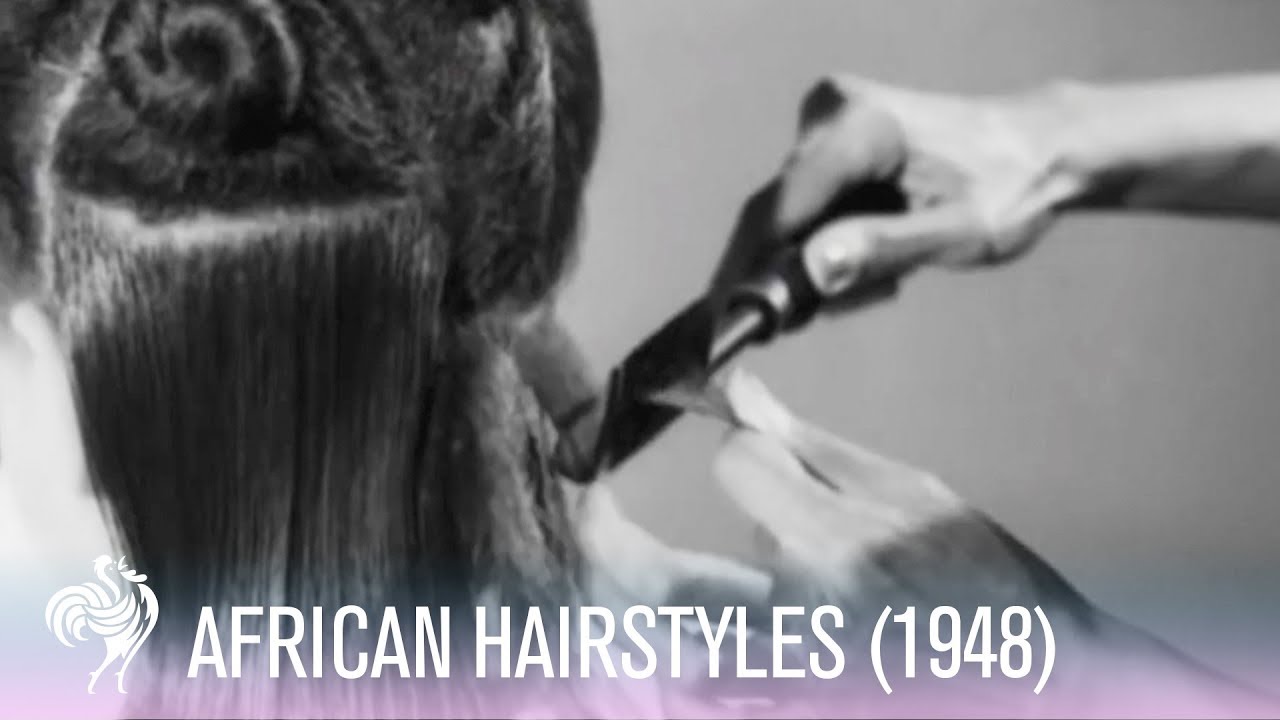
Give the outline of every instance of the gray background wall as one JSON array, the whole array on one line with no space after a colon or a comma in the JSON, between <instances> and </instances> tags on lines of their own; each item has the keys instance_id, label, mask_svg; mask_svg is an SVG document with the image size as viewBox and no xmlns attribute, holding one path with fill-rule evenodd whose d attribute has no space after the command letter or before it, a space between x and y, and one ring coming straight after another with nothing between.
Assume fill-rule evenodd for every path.
<instances>
[{"instance_id":1,"label":"gray background wall","mask_svg":"<svg viewBox=\"0 0 1280 720\"><path fill-rule=\"evenodd\" d=\"M920 276L893 306L815 328L802 337L752 355L747 363L797 410L854 440L936 471L1043 554L1103 605L1232 672L1272 685L1280 650L1280 522L1280 382L1280 231L1273 226L1130 218L1073 218L1052 234L1038 254L1000 273ZM841 69L920 87L963 92L1011 91L1057 77L1105 80L1280 67L1280 3L1191 1L951 2L847 0L598 0L597 7L609 88L605 149L589 202L588 245L564 301L564 314L601 368L611 364L703 287L741 200L776 169L791 137L797 101L819 74ZM713 486L706 472L722 428L691 419L615 481L637 517L675 543L733 552L742 547L748 530Z\"/></svg>"}]
</instances>

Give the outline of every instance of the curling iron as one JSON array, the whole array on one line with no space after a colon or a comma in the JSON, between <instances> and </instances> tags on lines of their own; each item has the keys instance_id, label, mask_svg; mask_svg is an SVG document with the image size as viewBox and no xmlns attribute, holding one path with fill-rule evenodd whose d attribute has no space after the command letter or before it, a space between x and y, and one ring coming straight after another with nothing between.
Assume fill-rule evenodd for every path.
<instances>
[{"instance_id":1,"label":"curling iron","mask_svg":"<svg viewBox=\"0 0 1280 720\"><path fill-rule=\"evenodd\" d=\"M633 350L610 374L604 395L582 405L562 426L558 460L565 474L587 483L603 472L618 468L654 441L684 414L686 407L670 398L696 396L714 374L750 347L764 345L807 326L822 309L830 304L861 306L895 296L900 279L890 273L878 273L871 267L837 298L827 297L819 290L804 259L803 245L830 220L861 214L902 212L906 204L898 188L887 184L864 185L840 196L813 222L776 245L751 264L754 270L724 289L714 288L693 302ZM771 218L778 188L772 185L750 201L741 223L754 223L752 207Z\"/></svg>"}]
</instances>

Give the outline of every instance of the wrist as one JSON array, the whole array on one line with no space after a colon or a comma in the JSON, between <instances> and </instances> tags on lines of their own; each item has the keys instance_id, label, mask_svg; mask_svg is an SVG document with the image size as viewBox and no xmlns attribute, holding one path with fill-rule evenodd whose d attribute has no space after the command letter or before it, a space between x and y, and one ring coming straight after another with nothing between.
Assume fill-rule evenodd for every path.
<instances>
[{"instance_id":1,"label":"wrist","mask_svg":"<svg viewBox=\"0 0 1280 720\"><path fill-rule=\"evenodd\" d=\"M1055 209L1089 207L1110 204L1117 195L1123 194L1125 166L1120 160L1123 154L1108 145L1105 112L1099 111L1101 89L1079 81L1059 80L1036 88L1016 97L1011 104L1013 122L1026 139L1026 143L1040 156L1044 174L1043 185L1051 190L1049 194Z\"/></svg>"}]
</instances>

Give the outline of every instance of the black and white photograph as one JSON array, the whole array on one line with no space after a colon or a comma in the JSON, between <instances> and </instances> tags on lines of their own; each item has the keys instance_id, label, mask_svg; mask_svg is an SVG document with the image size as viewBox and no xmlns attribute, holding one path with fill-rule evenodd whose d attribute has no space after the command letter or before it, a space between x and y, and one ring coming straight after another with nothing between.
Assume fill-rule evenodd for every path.
<instances>
[{"instance_id":1,"label":"black and white photograph","mask_svg":"<svg viewBox=\"0 0 1280 720\"><path fill-rule=\"evenodd\" d=\"M1280 1L1251 0L0 0L0 720L379 718L1280 718Z\"/></svg>"}]
</instances>

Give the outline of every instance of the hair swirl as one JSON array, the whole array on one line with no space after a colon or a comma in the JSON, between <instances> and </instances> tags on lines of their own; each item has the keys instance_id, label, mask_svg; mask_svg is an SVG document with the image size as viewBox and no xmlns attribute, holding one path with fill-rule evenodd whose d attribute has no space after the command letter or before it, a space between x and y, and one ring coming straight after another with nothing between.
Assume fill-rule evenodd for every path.
<instances>
[{"instance_id":1,"label":"hair swirl","mask_svg":"<svg viewBox=\"0 0 1280 720\"><path fill-rule=\"evenodd\" d=\"M224 149L243 150L269 146L279 138L298 109L302 69L298 50L284 16L271 0L120 0L111 12L104 29L101 48L108 80L143 123L180 141L212 143Z\"/></svg>"}]
</instances>

